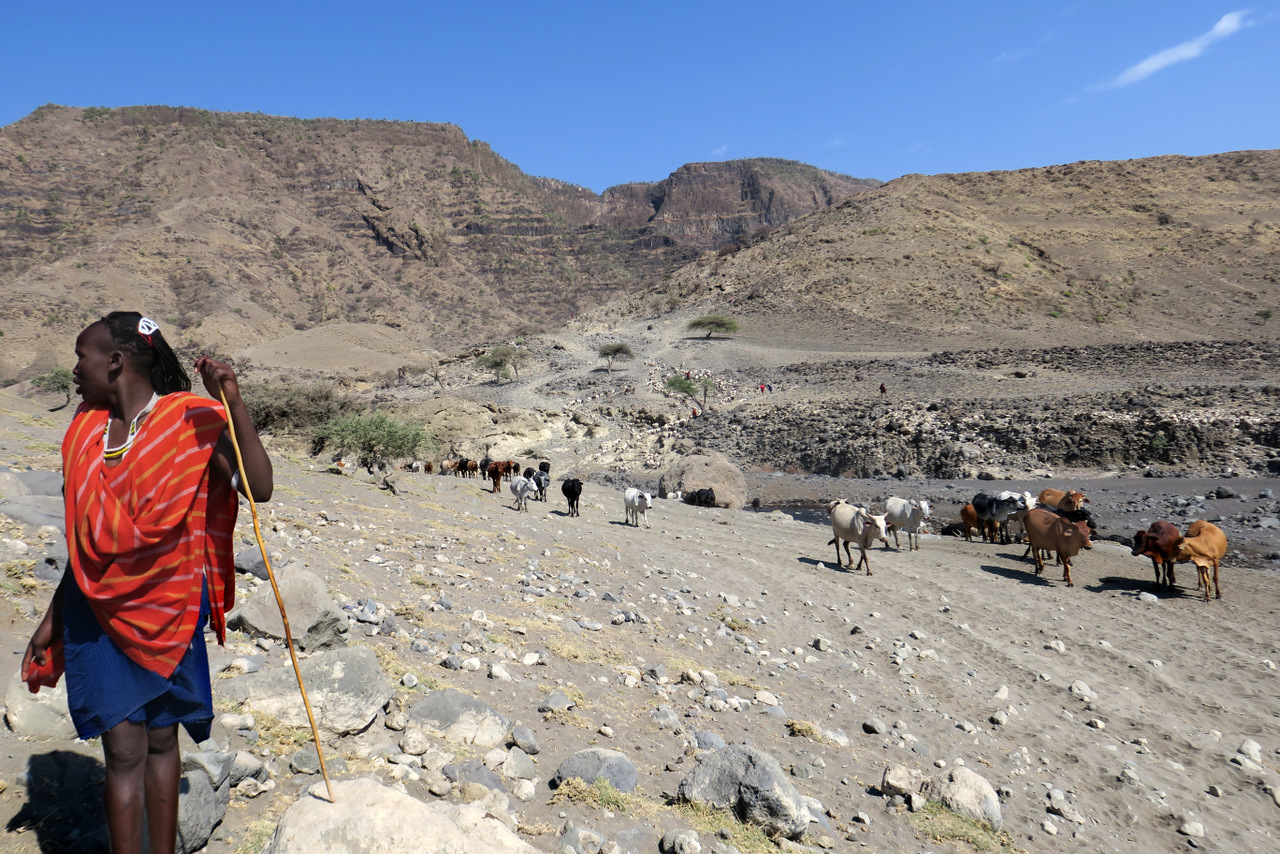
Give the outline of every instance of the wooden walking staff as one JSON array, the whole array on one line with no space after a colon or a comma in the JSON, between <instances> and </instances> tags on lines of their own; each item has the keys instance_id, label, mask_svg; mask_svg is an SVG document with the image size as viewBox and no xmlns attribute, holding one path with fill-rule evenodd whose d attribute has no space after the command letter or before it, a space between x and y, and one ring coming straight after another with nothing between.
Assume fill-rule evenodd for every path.
<instances>
[{"instance_id":1,"label":"wooden walking staff","mask_svg":"<svg viewBox=\"0 0 1280 854\"><path fill-rule=\"evenodd\" d=\"M290 626L285 607L269 558L267 550L261 534L257 509L245 470L240 448L236 438L234 425L230 417L225 392L220 389L221 402L228 414L227 423L229 434L236 456L240 479L250 506L255 534L276 599L282 619L285 638L316 746L320 767L327 789L329 802L336 803L325 763L318 730L306 692L292 639Z\"/></svg>"}]
</instances>

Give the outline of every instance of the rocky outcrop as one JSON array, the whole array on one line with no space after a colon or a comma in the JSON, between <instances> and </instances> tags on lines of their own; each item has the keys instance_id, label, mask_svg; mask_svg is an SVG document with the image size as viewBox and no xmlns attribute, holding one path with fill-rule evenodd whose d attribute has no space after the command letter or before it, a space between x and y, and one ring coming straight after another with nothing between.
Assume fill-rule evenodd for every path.
<instances>
[{"instance_id":1,"label":"rocky outcrop","mask_svg":"<svg viewBox=\"0 0 1280 854\"><path fill-rule=\"evenodd\" d=\"M671 492L680 491L687 494L700 489L710 488L715 490L717 507L741 508L746 502L746 484L742 473L724 454L703 449L696 449L690 453L680 458L664 472L659 481L659 495L664 496Z\"/></svg>"},{"instance_id":2,"label":"rocky outcrop","mask_svg":"<svg viewBox=\"0 0 1280 854\"><path fill-rule=\"evenodd\" d=\"M769 834L794 839L801 838L810 822L811 816L802 796L789 781L777 760L752 745L740 744L697 756L698 764L680 783L677 796L681 801L705 804L714 808L729 810L744 822L760 826Z\"/></svg>"}]
</instances>

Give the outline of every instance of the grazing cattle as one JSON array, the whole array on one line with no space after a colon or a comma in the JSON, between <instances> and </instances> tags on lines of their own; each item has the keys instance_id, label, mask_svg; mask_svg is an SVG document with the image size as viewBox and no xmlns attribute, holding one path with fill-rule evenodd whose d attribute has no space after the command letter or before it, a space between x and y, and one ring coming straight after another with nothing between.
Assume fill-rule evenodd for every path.
<instances>
[{"instance_id":1,"label":"grazing cattle","mask_svg":"<svg viewBox=\"0 0 1280 854\"><path fill-rule=\"evenodd\" d=\"M454 460L445 460L440 463L439 472L441 476L452 474L456 475L458 466L458 461Z\"/></svg>"},{"instance_id":2,"label":"grazing cattle","mask_svg":"<svg viewBox=\"0 0 1280 854\"><path fill-rule=\"evenodd\" d=\"M466 478L468 476L467 472L467 468L470 461L465 458L460 458L457 462L453 472L455 476Z\"/></svg>"},{"instance_id":3,"label":"grazing cattle","mask_svg":"<svg viewBox=\"0 0 1280 854\"><path fill-rule=\"evenodd\" d=\"M1174 565L1177 558L1179 547L1183 538L1176 526L1166 521L1157 521L1151 525L1147 531L1137 531L1134 536L1134 544L1130 553L1134 556L1146 556L1152 560L1156 585L1175 586Z\"/></svg>"},{"instance_id":4,"label":"grazing cattle","mask_svg":"<svg viewBox=\"0 0 1280 854\"><path fill-rule=\"evenodd\" d=\"M1222 599L1219 581L1219 565L1227 550L1227 540L1222 530L1212 523L1201 520L1196 520L1190 524L1178 548L1177 562L1192 562L1196 565L1200 582L1204 588L1206 602L1210 599L1209 570L1211 566L1213 573L1212 579L1216 599Z\"/></svg>"},{"instance_id":5,"label":"grazing cattle","mask_svg":"<svg viewBox=\"0 0 1280 854\"><path fill-rule=\"evenodd\" d=\"M881 540L887 548L888 544L885 517L873 515L865 508L849 504L841 499L830 502L827 508L831 520L834 537L828 544L835 544L838 566L843 566L840 557L840 545L843 540L845 553L849 561L849 567L855 571L865 564L867 576L871 575L867 550L875 539ZM860 548L860 558L855 567L849 547L851 541Z\"/></svg>"},{"instance_id":6,"label":"grazing cattle","mask_svg":"<svg viewBox=\"0 0 1280 854\"><path fill-rule=\"evenodd\" d=\"M974 497L972 504L982 525L985 540L1007 544L1007 518L1018 510L1022 502L1020 498L1008 498L1002 499L979 492Z\"/></svg>"},{"instance_id":7,"label":"grazing cattle","mask_svg":"<svg viewBox=\"0 0 1280 854\"><path fill-rule=\"evenodd\" d=\"M924 527L924 523L930 519L930 507L928 501L893 497L886 499L886 522L889 529L893 534L896 549L900 547L898 536L899 529L908 535L908 550L919 550L919 536ZM915 539L913 547L913 535Z\"/></svg>"},{"instance_id":8,"label":"grazing cattle","mask_svg":"<svg viewBox=\"0 0 1280 854\"><path fill-rule=\"evenodd\" d=\"M543 472L549 475L551 470L551 465L550 461L541 461L538 467L539 471Z\"/></svg>"},{"instance_id":9,"label":"grazing cattle","mask_svg":"<svg viewBox=\"0 0 1280 854\"><path fill-rule=\"evenodd\" d=\"M960 508L961 524L963 527L963 536L967 542L972 542L971 530L981 530L985 536L985 531L982 527L975 508L972 504L965 504Z\"/></svg>"},{"instance_id":10,"label":"grazing cattle","mask_svg":"<svg viewBox=\"0 0 1280 854\"><path fill-rule=\"evenodd\" d=\"M1037 497L1037 502L1043 506L1062 511L1072 511L1081 509L1082 504L1089 503L1089 499L1080 492L1075 490L1062 490L1051 488L1045 488Z\"/></svg>"},{"instance_id":11,"label":"grazing cattle","mask_svg":"<svg viewBox=\"0 0 1280 854\"><path fill-rule=\"evenodd\" d=\"M508 460L504 462L504 478L509 480L519 474L519 467L515 460Z\"/></svg>"},{"instance_id":12,"label":"grazing cattle","mask_svg":"<svg viewBox=\"0 0 1280 854\"><path fill-rule=\"evenodd\" d=\"M526 467L523 472L523 477L530 480L533 478L534 470L532 467Z\"/></svg>"},{"instance_id":13,"label":"grazing cattle","mask_svg":"<svg viewBox=\"0 0 1280 854\"><path fill-rule=\"evenodd\" d=\"M490 466L493 461L489 458L486 451L486 456L478 462L478 469L480 477L484 478L488 476Z\"/></svg>"},{"instance_id":14,"label":"grazing cattle","mask_svg":"<svg viewBox=\"0 0 1280 854\"><path fill-rule=\"evenodd\" d=\"M536 488L532 481L523 477L518 477L511 480L510 489L515 498L514 510L527 510L527 504L529 496L533 494Z\"/></svg>"},{"instance_id":15,"label":"grazing cattle","mask_svg":"<svg viewBox=\"0 0 1280 854\"><path fill-rule=\"evenodd\" d=\"M466 477L471 478L475 478L479 476L479 464L477 460L467 460Z\"/></svg>"},{"instance_id":16,"label":"grazing cattle","mask_svg":"<svg viewBox=\"0 0 1280 854\"><path fill-rule=\"evenodd\" d=\"M532 479L536 487L536 498L541 501L546 502L546 491L549 486L550 480L549 474L544 471L540 470L534 473Z\"/></svg>"},{"instance_id":17,"label":"grazing cattle","mask_svg":"<svg viewBox=\"0 0 1280 854\"><path fill-rule=\"evenodd\" d=\"M643 516L645 528L651 527L647 518L647 510L652 508L652 493L642 492L635 487L627 489L624 493L624 499L625 523L630 524L634 519L634 524L639 528L641 515Z\"/></svg>"},{"instance_id":18,"label":"grazing cattle","mask_svg":"<svg viewBox=\"0 0 1280 854\"><path fill-rule=\"evenodd\" d=\"M497 495L500 491L500 487L502 476L502 464L499 462L491 462L487 469L486 474L488 478L492 481L492 493Z\"/></svg>"},{"instance_id":19,"label":"grazing cattle","mask_svg":"<svg viewBox=\"0 0 1280 854\"><path fill-rule=\"evenodd\" d=\"M1070 561L1082 549L1092 549L1088 526L1083 522L1072 522L1053 512L1040 508L1034 508L1027 513L1025 520L1026 530L1035 566L1036 575L1041 575L1045 567L1041 551L1055 551L1064 568L1064 579L1069 587L1073 586Z\"/></svg>"},{"instance_id":20,"label":"grazing cattle","mask_svg":"<svg viewBox=\"0 0 1280 854\"><path fill-rule=\"evenodd\" d=\"M582 490L582 480L575 478L571 478L562 482L562 493L566 499L568 504L568 512L570 516L579 516L579 501Z\"/></svg>"}]
</instances>

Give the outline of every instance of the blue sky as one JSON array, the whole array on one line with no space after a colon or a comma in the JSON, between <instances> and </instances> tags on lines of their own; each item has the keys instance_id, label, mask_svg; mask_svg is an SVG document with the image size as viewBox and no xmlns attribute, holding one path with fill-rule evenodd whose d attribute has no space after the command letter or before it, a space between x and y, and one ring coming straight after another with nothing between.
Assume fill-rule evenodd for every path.
<instances>
[{"instance_id":1,"label":"blue sky","mask_svg":"<svg viewBox=\"0 0 1280 854\"><path fill-rule=\"evenodd\" d=\"M765 156L795 159L860 177L1021 168L1090 159L1122 159L1170 153L1195 154L1280 146L1280 18L1272 7L1194 2L772 2L528 3L239 2L200 4L71 0L56 4L14 3L0 22L0 124L9 124L47 102L78 106L162 104L307 117L382 118L453 123L529 172L600 189L629 180L658 180L686 162Z\"/></svg>"}]
</instances>

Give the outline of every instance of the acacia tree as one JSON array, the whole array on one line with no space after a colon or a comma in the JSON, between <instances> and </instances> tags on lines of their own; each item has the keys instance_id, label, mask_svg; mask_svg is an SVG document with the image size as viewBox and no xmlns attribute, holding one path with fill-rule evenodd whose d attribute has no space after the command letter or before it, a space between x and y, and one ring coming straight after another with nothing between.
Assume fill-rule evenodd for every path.
<instances>
[{"instance_id":1,"label":"acacia tree","mask_svg":"<svg viewBox=\"0 0 1280 854\"><path fill-rule=\"evenodd\" d=\"M719 315L706 315L691 320L687 325L687 330L706 331L706 337L710 338L713 333L729 334L739 330L739 325L731 318Z\"/></svg>"},{"instance_id":2,"label":"acacia tree","mask_svg":"<svg viewBox=\"0 0 1280 854\"><path fill-rule=\"evenodd\" d=\"M706 410L706 400L710 390L715 387L716 381L712 376L705 376L692 380L678 374L674 374L668 377L665 382L665 386L669 391L686 396L695 404L700 404L702 409ZM699 402L699 392L702 396Z\"/></svg>"},{"instance_id":3,"label":"acacia tree","mask_svg":"<svg viewBox=\"0 0 1280 854\"><path fill-rule=\"evenodd\" d=\"M615 360L619 360L628 361L634 358L634 353L631 347L625 342L613 342L607 344L601 345L598 351L598 355L602 358L607 360L607 369L610 374Z\"/></svg>"},{"instance_id":4,"label":"acacia tree","mask_svg":"<svg viewBox=\"0 0 1280 854\"><path fill-rule=\"evenodd\" d=\"M31 382L34 387L56 393L63 393L65 397L65 402L49 411L57 411L69 405L74 379L71 369L60 368L33 378Z\"/></svg>"},{"instance_id":5,"label":"acacia tree","mask_svg":"<svg viewBox=\"0 0 1280 854\"><path fill-rule=\"evenodd\" d=\"M519 367L528 360L528 352L515 347L505 345L494 348L477 359L476 365L483 369L493 371L496 379L501 379L506 376L509 369L515 372L515 380L519 381Z\"/></svg>"}]
</instances>

